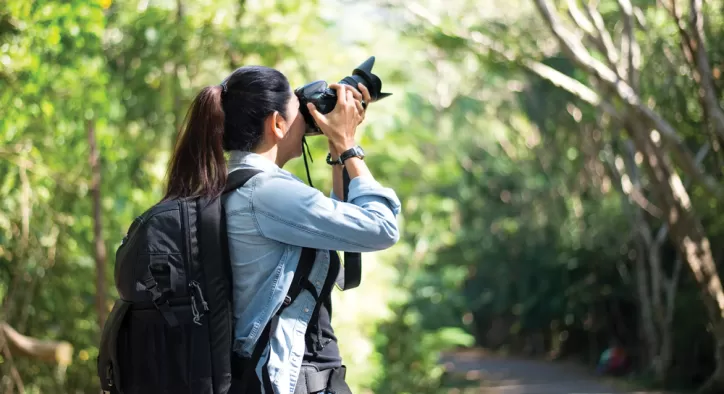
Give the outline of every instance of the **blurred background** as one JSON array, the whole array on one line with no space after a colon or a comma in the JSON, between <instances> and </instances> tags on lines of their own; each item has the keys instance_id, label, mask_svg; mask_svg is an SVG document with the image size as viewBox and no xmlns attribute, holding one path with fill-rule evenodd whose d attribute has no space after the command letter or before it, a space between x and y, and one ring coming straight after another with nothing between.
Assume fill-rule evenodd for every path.
<instances>
[{"instance_id":1,"label":"blurred background","mask_svg":"<svg viewBox=\"0 0 724 394\"><path fill-rule=\"evenodd\" d=\"M359 393L460 393L459 379L440 359L470 349L537 360L566 360L607 375L615 372L645 386L724 392L724 294L717 270L724 260L724 117L722 92L724 60L724 1L563 0L378 0L248 0L0 0L0 393L97 393L96 358L101 325L117 295L113 283L114 253L132 220L160 198L170 148L190 101L203 86L218 84L239 65L260 64L279 68L295 87L316 79L338 82L370 55L377 56L375 70L392 96L371 106L359 137L374 175L384 184L394 188L403 202L401 242L388 251L365 255L362 287L336 295L335 322L352 387ZM324 137L311 138L313 184L322 191L331 190ZM289 169L306 180L301 159ZM605 361L610 354L624 355L622 365Z\"/></svg>"}]
</instances>

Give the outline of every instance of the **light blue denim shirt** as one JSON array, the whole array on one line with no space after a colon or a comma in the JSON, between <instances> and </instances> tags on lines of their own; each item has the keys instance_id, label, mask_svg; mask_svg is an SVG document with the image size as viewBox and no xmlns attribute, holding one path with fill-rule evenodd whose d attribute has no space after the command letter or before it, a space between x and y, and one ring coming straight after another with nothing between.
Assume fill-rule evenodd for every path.
<instances>
[{"instance_id":1,"label":"light blue denim shirt","mask_svg":"<svg viewBox=\"0 0 724 394\"><path fill-rule=\"evenodd\" d=\"M303 247L319 249L309 279L315 285L317 293L321 292L330 264L329 250L356 252L371 252L385 249L396 243L399 238L396 217L400 210L400 202L394 191L383 187L371 177L356 177L350 182L348 202L341 202L332 194L328 197L262 156L250 152L232 151L229 160L229 171L251 167L263 171L248 181L246 185L229 194L224 203L226 213L233 283L234 333L233 350L243 357L250 357L257 341L267 323L273 318L269 342L255 371L261 380L262 366L268 361L267 368L275 393L294 393L305 349L304 336L315 305L312 293L304 289L292 304L275 317L290 287Z\"/></svg>"}]
</instances>

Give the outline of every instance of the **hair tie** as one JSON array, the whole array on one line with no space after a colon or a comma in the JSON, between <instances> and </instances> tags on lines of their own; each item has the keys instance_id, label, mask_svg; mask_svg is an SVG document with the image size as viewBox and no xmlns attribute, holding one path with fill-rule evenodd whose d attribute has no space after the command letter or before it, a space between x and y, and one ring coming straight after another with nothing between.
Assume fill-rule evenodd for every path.
<instances>
[{"instance_id":1,"label":"hair tie","mask_svg":"<svg viewBox=\"0 0 724 394\"><path fill-rule=\"evenodd\" d=\"M222 88L222 92L225 93L228 91L228 90L226 82L222 82L219 86Z\"/></svg>"}]
</instances>

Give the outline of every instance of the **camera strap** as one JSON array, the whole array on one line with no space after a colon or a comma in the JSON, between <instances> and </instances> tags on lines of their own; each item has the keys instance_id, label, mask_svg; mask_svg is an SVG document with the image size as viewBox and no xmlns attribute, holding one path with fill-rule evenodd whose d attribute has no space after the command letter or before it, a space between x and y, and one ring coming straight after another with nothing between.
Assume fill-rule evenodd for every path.
<instances>
[{"instance_id":1,"label":"camera strap","mask_svg":"<svg viewBox=\"0 0 724 394\"><path fill-rule=\"evenodd\" d=\"M305 167L306 172L308 180L310 187L313 187L307 159L309 155L309 160L313 162L312 156L310 152L309 151L309 147L307 141L305 137L303 137L302 140L302 150Z\"/></svg>"},{"instance_id":2,"label":"camera strap","mask_svg":"<svg viewBox=\"0 0 724 394\"><path fill-rule=\"evenodd\" d=\"M336 282L337 286L343 291L355 288L359 286L361 282L361 253L345 252L343 261L344 269L340 269ZM350 179L349 174L345 167L343 170L343 180L344 202L348 201Z\"/></svg>"}]
</instances>

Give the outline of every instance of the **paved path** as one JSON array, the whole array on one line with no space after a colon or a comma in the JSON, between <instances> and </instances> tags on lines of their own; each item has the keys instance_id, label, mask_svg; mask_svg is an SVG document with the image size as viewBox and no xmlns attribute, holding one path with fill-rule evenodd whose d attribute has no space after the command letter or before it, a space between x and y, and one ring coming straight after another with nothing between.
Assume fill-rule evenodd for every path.
<instances>
[{"instance_id":1,"label":"paved path","mask_svg":"<svg viewBox=\"0 0 724 394\"><path fill-rule=\"evenodd\" d=\"M591 371L583 367L567 363L557 363L544 361L507 358L485 355L479 352L464 352L444 356L442 360L453 374L467 381L464 389L450 389L449 394L633 394L634 392L621 391L604 382L592 375ZM645 394L660 394L654 392Z\"/></svg>"}]
</instances>

